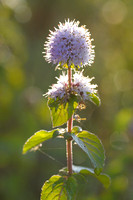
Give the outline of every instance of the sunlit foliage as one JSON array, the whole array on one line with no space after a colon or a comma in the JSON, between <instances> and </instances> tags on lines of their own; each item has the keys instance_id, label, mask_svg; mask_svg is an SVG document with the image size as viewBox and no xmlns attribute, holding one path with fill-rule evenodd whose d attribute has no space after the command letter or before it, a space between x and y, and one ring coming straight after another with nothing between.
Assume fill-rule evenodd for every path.
<instances>
[{"instance_id":1,"label":"sunlit foliage","mask_svg":"<svg viewBox=\"0 0 133 200\"><path fill-rule=\"evenodd\" d=\"M107 159L105 172L111 176L112 182L110 188L106 190L102 188L98 181L91 178L88 181L88 185L82 191L82 195L77 198L87 200L107 200L119 199L123 200L127 199L132 200L133 193L132 188L133 145L132 141L133 135L133 58L132 54L133 50L133 5L132 1L120 0L96 0L92 1L84 0L64 1L60 0L52 1L33 0L25 1L1 0L0 3L0 138L0 199L5 200L15 200L19 199L26 200L32 199L33 200L39 199L40 193L40 188L45 180L48 178L62 166L66 164L64 159L65 151L61 149L64 147L60 142L54 143L50 142L43 151L61 162L60 164L39 153L31 153L26 156L21 155L21 151L24 141L41 127L50 129L51 126L49 113L45 102L41 94L46 92L49 85L56 80L53 78L58 75L57 71L51 73L52 66L44 62L40 53L43 49L43 45L44 40L48 34L48 30L64 18L78 19L89 27L96 44L95 51L96 52L95 67L86 68L85 73L91 77L95 75L99 88L99 95L102 101L101 107L97 109L91 103L81 117L86 117L88 121L81 121L82 125L93 132L100 134L106 150ZM73 151L78 152L78 156L74 158L76 164L87 164L87 157L75 146ZM80 125L75 119L74 123ZM51 151L52 150L47 148L56 148ZM13 2L17 2L16 6ZM57 145L59 149L56 149Z\"/></svg>"}]
</instances>

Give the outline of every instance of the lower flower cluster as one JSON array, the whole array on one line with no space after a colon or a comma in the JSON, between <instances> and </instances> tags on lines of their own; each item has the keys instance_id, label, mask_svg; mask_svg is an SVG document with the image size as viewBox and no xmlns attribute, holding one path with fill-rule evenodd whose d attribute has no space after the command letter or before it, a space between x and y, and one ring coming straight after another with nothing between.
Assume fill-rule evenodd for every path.
<instances>
[{"instance_id":1,"label":"lower flower cluster","mask_svg":"<svg viewBox=\"0 0 133 200\"><path fill-rule=\"evenodd\" d=\"M96 94L97 92L96 87L97 89L97 85L95 84L91 84L91 82L94 78L95 77L91 78L83 76L83 70L82 72L78 72L73 75L73 80L71 86L71 88L69 88L68 83L68 76L63 73L58 79L57 77L57 83L52 85L51 87L46 94L43 95L51 98L58 99L63 100L61 99L67 100L69 98L70 94L73 94L80 97L83 101L88 100L90 100L90 95L92 94Z\"/></svg>"}]
</instances>

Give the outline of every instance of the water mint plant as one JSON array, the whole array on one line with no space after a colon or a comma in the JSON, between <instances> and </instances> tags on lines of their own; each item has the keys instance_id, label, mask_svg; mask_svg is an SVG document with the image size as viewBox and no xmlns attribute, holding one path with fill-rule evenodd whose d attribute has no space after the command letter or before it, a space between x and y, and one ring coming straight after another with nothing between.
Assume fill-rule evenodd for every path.
<instances>
[{"instance_id":1,"label":"water mint plant","mask_svg":"<svg viewBox=\"0 0 133 200\"><path fill-rule=\"evenodd\" d=\"M79 22L67 20L64 24L60 23L57 30L56 27L54 32L50 31L48 41L44 44L45 48L44 56L47 61L57 65L56 68L62 70L61 75L57 79L57 83L53 84L46 94L44 94L44 97L48 98L48 108L49 106L52 121L52 125L54 129L49 131L45 130L41 130L37 132L26 141L23 148L23 154L34 148L34 150L40 148L40 145L47 140L57 138L61 138L66 141L66 150L67 166L59 171L58 175L53 175L50 179L46 181L42 187L41 196L41 200L74 200L78 194L78 189L80 186L80 177L84 180L88 178L88 176L92 176L96 178L106 187L108 187L110 183L110 179L107 174L102 173L105 159L105 154L103 146L98 136L86 130L82 130L82 128L78 126L72 126L76 115L75 115L78 111L86 108L86 102L89 101L97 106L101 105L97 90L97 85L92 83L93 78L86 77L83 75L85 66L92 64L94 59L94 47L92 44L89 31L83 26L79 27ZM73 143L75 143L86 153L92 164L92 165L88 167L78 166L74 165L73 160ZM60 127L66 123L66 128Z\"/></svg>"}]
</instances>

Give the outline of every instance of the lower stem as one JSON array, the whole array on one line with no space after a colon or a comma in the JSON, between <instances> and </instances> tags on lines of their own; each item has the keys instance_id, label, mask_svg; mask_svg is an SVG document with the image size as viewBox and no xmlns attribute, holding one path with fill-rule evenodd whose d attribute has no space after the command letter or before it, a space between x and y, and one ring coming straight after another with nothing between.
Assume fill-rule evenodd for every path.
<instances>
[{"instance_id":1,"label":"lower stem","mask_svg":"<svg viewBox=\"0 0 133 200\"><path fill-rule=\"evenodd\" d=\"M67 158L67 162L68 174L71 175L72 173L73 156L72 151L72 140L70 139L66 141L66 148L67 154L66 152ZM67 130L70 134L71 133L73 125L73 116L68 120L67 125ZM71 68L68 68L68 83L70 89L71 87L72 79Z\"/></svg>"}]
</instances>

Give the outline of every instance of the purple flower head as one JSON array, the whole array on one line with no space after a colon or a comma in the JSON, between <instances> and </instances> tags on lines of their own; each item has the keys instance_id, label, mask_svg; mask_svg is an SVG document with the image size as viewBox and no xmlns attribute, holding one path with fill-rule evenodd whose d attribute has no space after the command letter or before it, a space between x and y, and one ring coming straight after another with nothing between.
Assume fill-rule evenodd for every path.
<instances>
[{"instance_id":1,"label":"purple flower head","mask_svg":"<svg viewBox=\"0 0 133 200\"><path fill-rule=\"evenodd\" d=\"M93 48L94 48L91 43L93 39L90 39L90 34L88 30L83 26L79 27L79 22L71 21L70 22L69 19L63 23L59 23L58 28L57 30L55 27L55 31L50 31L49 38L48 36L48 41L46 41L44 45L45 47L44 58L45 56L46 61L65 67L68 65L68 66L79 67L77 68L87 65L91 65L93 62L95 57Z\"/></svg>"}]
</instances>

